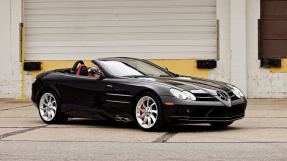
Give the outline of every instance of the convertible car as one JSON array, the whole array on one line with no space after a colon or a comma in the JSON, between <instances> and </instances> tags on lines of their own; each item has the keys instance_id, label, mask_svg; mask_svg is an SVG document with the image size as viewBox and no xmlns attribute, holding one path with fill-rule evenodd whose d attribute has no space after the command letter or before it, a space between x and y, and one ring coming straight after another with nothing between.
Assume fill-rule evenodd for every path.
<instances>
[{"instance_id":1,"label":"convertible car","mask_svg":"<svg viewBox=\"0 0 287 161\"><path fill-rule=\"evenodd\" d=\"M166 67L161 67L146 60L133 58L115 57L117 58L104 58L91 61L95 66L87 67L82 60L77 60L72 68L64 69L60 69L44 72L36 76L32 85L32 100L39 111L39 115L44 122L49 124L66 122L68 118L83 118L110 119L123 122L134 121L144 130L149 131L155 131L160 129L164 125L186 123L208 123L213 126L222 127L230 125L235 121L244 117L245 111L247 104L247 99L239 89L233 85L217 81L179 75L169 71Z\"/></svg>"}]
</instances>

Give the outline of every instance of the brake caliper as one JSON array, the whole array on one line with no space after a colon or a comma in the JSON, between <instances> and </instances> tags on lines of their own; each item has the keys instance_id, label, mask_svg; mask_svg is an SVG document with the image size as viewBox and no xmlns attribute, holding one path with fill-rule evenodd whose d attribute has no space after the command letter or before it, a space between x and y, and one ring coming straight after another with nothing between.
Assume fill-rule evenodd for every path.
<instances>
[{"instance_id":1,"label":"brake caliper","mask_svg":"<svg viewBox=\"0 0 287 161\"><path fill-rule=\"evenodd\" d=\"M145 109L143 105L142 105L141 109ZM143 112L141 112L141 115L143 115ZM144 120L144 118L141 119Z\"/></svg>"}]
</instances>

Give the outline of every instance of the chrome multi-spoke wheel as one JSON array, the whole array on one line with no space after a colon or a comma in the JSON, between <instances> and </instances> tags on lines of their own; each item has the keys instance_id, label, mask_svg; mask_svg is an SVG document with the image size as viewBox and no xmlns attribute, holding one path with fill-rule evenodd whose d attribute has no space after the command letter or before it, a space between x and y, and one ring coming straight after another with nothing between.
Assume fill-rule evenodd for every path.
<instances>
[{"instance_id":1,"label":"chrome multi-spoke wheel","mask_svg":"<svg viewBox=\"0 0 287 161\"><path fill-rule=\"evenodd\" d=\"M51 121L55 117L57 109L57 103L55 97L50 93L45 93L41 98L39 104L39 112L43 120L47 121Z\"/></svg>"},{"instance_id":2,"label":"chrome multi-spoke wheel","mask_svg":"<svg viewBox=\"0 0 287 161\"><path fill-rule=\"evenodd\" d=\"M62 114L59 98L57 94L54 91L50 90L45 90L47 91L43 92L41 97L38 101L38 104L39 114L41 118L44 122L48 124L59 123L63 123L67 121L68 117L63 113Z\"/></svg>"},{"instance_id":3,"label":"chrome multi-spoke wheel","mask_svg":"<svg viewBox=\"0 0 287 161\"><path fill-rule=\"evenodd\" d=\"M158 116L158 108L157 104L155 100L149 96L142 96L144 97L140 98L136 106L136 118L139 124L142 128L148 129L154 126L157 120Z\"/></svg>"}]
</instances>

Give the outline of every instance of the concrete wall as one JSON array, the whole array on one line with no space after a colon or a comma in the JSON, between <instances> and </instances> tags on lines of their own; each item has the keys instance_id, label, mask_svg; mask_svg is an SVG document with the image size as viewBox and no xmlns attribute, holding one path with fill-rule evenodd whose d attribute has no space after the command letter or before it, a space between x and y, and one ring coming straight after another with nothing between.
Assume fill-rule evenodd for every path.
<instances>
[{"instance_id":1,"label":"concrete wall","mask_svg":"<svg viewBox=\"0 0 287 161\"><path fill-rule=\"evenodd\" d=\"M260 0L217 0L217 18L219 22L220 59L218 62L218 67L209 71L208 78L231 83L237 86L250 98L287 98L287 73L271 73L269 68L260 68L260 60L258 60L258 19L260 19Z\"/></svg>"},{"instance_id":2,"label":"concrete wall","mask_svg":"<svg viewBox=\"0 0 287 161\"><path fill-rule=\"evenodd\" d=\"M245 95L248 95L247 86L247 63L246 56L247 46L246 39L247 41L246 28L246 0L217 0L217 18L219 21L219 60L217 63L217 68L209 70L209 79L217 80L233 84L241 89Z\"/></svg>"},{"instance_id":3,"label":"concrete wall","mask_svg":"<svg viewBox=\"0 0 287 161\"><path fill-rule=\"evenodd\" d=\"M0 75L0 98L10 98L21 97L21 64L19 61L20 47L19 42L19 24L22 20L22 0L1 0L0 5L0 38L1 36L0 43L0 68L1 66ZM31 83L31 77L29 72L25 72L25 79L27 80L25 84L26 98L30 98L31 89L30 91Z\"/></svg>"},{"instance_id":4,"label":"concrete wall","mask_svg":"<svg viewBox=\"0 0 287 161\"><path fill-rule=\"evenodd\" d=\"M258 59L258 19L260 19L260 0L247 0L247 47L248 83L248 94L249 98L287 98L287 73L271 73L269 68L260 68L260 62Z\"/></svg>"},{"instance_id":5,"label":"concrete wall","mask_svg":"<svg viewBox=\"0 0 287 161\"><path fill-rule=\"evenodd\" d=\"M219 59L217 62L217 68L208 70L208 78L211 79L226 82L231 82L231 58L230 37L230 0L217 0L216 6L217 5L216 11L217 13L217 18L219 21L219 44L220 42L219 49Z\"/></svg>"}]
</instances>

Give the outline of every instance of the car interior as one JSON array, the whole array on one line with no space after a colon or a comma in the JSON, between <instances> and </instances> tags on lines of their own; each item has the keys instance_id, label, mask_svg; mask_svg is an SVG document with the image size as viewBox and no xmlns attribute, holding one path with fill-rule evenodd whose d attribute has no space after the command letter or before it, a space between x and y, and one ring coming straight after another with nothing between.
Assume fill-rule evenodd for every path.
<instances>
[{"instance_id":1,"label":"car interior","mask_svg":"<svg viewBox=\"0 0 287 161\"><path fill-rule=\"evenodd\" d=\"M72 74L84 76L95 77L100 77L100 76L102 73L100 69L96 67L87 67L82 60L77 60L79 61L76 61L73 67L74 68L62 69L56 69L56 72L58 72ZM79 68L78 66L79 64Z\"/></svg>"}]
</instances>

